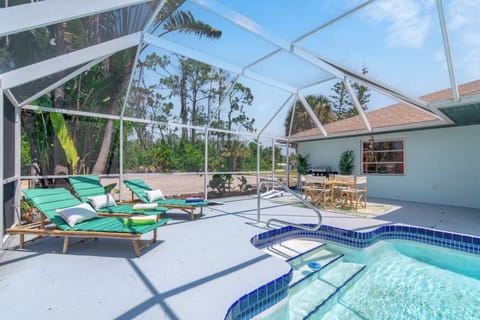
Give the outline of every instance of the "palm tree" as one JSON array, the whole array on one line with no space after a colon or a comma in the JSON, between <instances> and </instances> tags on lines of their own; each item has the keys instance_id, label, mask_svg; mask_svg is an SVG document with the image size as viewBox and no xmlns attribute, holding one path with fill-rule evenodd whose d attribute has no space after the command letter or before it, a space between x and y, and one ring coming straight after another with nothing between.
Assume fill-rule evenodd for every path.
<instances>
[{"instance_id":1,"label":"palm tree","mask_svg":"<svg viewBox=\"0 0 480 320\"><path fill-rule=\"evenodd\" d=\"M290 124L293 110L295 110L294 116L294 120L292 124L291 134L293 134L310 129L317 127L314 122L299 100L297 101L294 107L290 108L284 123L285 131L285 135L289 135ZM306 100L311 107L313 111L317 116L319 120L322 124L333 122L335 120L335 116L328 98L322 95L310 95L305 97Z\"/></svg>"},{"instance_id":2,"label":"palm tree","mask_svg":"<svg viewBox=\"0 0 480 320\"><path fill-rule=\"evenodd\" d=\"M164 32L159 35L161 36L174 31L185 33L192 33L200 37L204 36L210 39L217 39L221 37L222 32L194 18L191 12L182 10L172 13L177 6L171 2L167 2L156 19L153 28L153 32L163 25ZM108 119L106 123L102 144L96 161L92 171L94 173L104 173L109 155L113 137L113 119ZM134 61L131 59L128 61L122 61L123 69L118 75L121 80L116 92L112 97L112 101L111 110L112 114L118 114L123 95L128 85L130 75L130 71ZM187 89L182 87L186 82L186 79L180 79L180 92ZM181 109L186 111L186 102L182 102ZM181 75L186 77L186 72Z\"/></svg>"}]
</instances>

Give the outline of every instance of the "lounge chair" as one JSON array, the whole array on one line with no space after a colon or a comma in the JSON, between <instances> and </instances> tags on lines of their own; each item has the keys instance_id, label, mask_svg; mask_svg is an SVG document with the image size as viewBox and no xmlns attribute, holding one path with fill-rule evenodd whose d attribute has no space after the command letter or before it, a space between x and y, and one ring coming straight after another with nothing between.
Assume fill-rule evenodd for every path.
<instances>
[{"instance_id":1,"label":"lounge chair","mask_svg":"<svg viewBox=\"0 0 480 320\"><path fill-rule=\"evenodd\" d=\"M70 177L69 181L75 192L83 203L90 203L89 198L98 196L107 195L108 193L100 182L98 176L78 176L74 177ZM118 204L120 205L109 206L101 208L95 208L99 213L101 215L121 217L125 215L156 215L165 213L168 209L165 207L159 206L155 209L143 210L136 210L135 207L130 204Z\"/></svg>"},{"instance_id":2,"label":"lounge chair","mask_svg":"<svg viewBox=\"0 0 480 320\"><path fill-rule=\"evenodd\" d=\"M157 228L167 223L171 219L161 219L151 224L128 226L125 220L121 218L111 217L96 217L89 220L77 223L72 228L56 210L69 208L83 203L76 198L67 190L63 188L53 188L51 189L32 189L23 191L24 197L40 211L40 221L38 222L25 225L19 225L5 230L10 234L19 234L20 238L19 248L23 250L25 242L25 235L32 235L37 236L32 241L36 239L49 236L58 237L64 237L63 249L63 253L67 253L70 237L74 237L87 238L78 242L86 242L87 239L104 238L123 239L132 240L133 246L136 256L140 256L140 250L155 242L157 238ZM153 237L149 240L141 240L142 235L153 230Z\"/></svg>"},{"instance_id":3,"label":"lounge chair","mask_svg":"<svg viewBox=\"0 0 480 320\"><path fill-rule=\"evenodd\" d=\"M203 214L203 207L209 204L207 200L196 199L195 201L190 201L187 199L163 199L161 200L155 200L155 204L156 203L164 207L171 208L179 209L189 214L191 219L194 219L194 213L197 208L201 209L200 210L200 214ZM152 191L152 188L141 179L129 179L123 181L129 190L130 189L132 193L132 201L133 199L133 195L137 196L141 202L148 203L150 202L147 197L145 193L147 191Z\"/></svg>"}]
</instances>

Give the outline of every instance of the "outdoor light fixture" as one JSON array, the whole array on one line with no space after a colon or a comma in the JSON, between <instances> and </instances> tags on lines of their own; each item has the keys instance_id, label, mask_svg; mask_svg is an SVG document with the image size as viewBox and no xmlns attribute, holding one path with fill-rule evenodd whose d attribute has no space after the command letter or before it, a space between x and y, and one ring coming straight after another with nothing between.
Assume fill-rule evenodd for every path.
<instances>
[{"instance_id":1,"label":"outdoor light fixture","mask_svg":"<svg viewBox=\"0 0 480 320\"><path fill-rule=\"evenodd\" d=\"M374 156L374 145L375 141L373 135L372 135L368 141L369 141L369 154L372 159Z\"/></svg>"}]
</instances>

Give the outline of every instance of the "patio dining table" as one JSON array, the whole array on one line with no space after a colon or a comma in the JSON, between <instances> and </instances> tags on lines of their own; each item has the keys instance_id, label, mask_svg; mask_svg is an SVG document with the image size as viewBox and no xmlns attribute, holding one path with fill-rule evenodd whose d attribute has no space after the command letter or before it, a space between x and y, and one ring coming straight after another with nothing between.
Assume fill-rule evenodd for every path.
<instances>
[{"instance_id":1,"label":"patio dining table","mask_svg":"<svg viewBox=\"0 0 480 320\"><path fill-rule=\"evenodd\" d=\"M347 195L341 191L344 190L351 190L355 185L355 181L338 180L334 179L326 179L324 183L319 184L314 182L313 186L309 187L307 193L307 197L310 196L312 203L316 204L320 204L324 208L333 208L339 205L344 208L347 204L353 207L353 203L351 203L351 199L347 197ZM320 192L315 192L318 190Z\"/></svg>"},{"instance_id":2,"label":"patio dining table","mask_svg":"<svg viewBox=\"0 0 480 320\"><path fill-rule=\"evenodd\" d=\"M346 206L348 202L350 202L350 206L354 206L353 205L350 200L351 199L347 199L346 194L342 191L353 188L355 184L355 180L349 181L345 180L327 179L326 184L330 190L331 194L332 203L332 207L336 207L339 204L342 208Z\"/></svg>"}]
</instances>

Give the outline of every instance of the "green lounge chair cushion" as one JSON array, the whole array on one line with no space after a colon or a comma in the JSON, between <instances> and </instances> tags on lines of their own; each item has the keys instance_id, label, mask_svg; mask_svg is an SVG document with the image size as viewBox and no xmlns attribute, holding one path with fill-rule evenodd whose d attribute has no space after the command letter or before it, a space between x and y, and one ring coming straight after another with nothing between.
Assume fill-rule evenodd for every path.
<instances>
[{"instance_id":1,"label":"green lounge chair cushion","mask_svg":"<svg viewBox=\"0 0 480 320\"><path fill-rule=\"evenodd\" d=\"M101 183L98 176L77 176L75 177L69 177L70 183L75 191L83 202L89 202L88 197L96 196L101 195L106 193L105 189ZM132 205L126 204L119 205L110 207L105 207L98 210L98 212L107 213L131 214L148 215L155 215L162 214L169 209L159 206L156 210L134 210Z\"/></svg>"},{"instance_id":2,"label":"green lounge chair cushion","mask_svg":"<svg viewBox=\"0 0 480 320\"><path fill-rule=\"evenodd\" d=\"M36 189L22 190L25 197L53 223L60 229L66 231L74 230L79 231L111 232L134 233L145 233L153 230L162 225L167 223L170 219L160 219L157 223L149 225L131 226L124 226L122 218L106 217L99 217L77 224L73 227L70 227L61 216L57 214L56 209L62 209L83 203L76 198L67 190L63 188L53 188L51 189Z\"/></svg>"},{"instance_id":3,"label":"green lounge chair cushion","mask_svg":"<svg viewBox=\"0 0 480 320\"><path fill-rule=\"evenodd\" d=\"M101 195L106 193L105 189L101 183L98 176L79 176L75 177L69 177L70 183L75 191L83 202L88 202L88 197Z\"/></svg>"},{"instance_id":4,"label":"green lounge chair cushion","mask_svg":"<svg viewBox=\"0 0 480 320\"><path fill-rule=\"evenodd\" d=\"M148 185L141 179L129 179L123 181L129 189L144 203L149 203L144 191L149 191L153 189ZM183 199L166 199L162 200L158 200L154 202L161 205L171 205L182 206L199 207L204 206L208 204L208 199L201 202L196 202L188 203Z\"/></svg>"}]
</instances>

